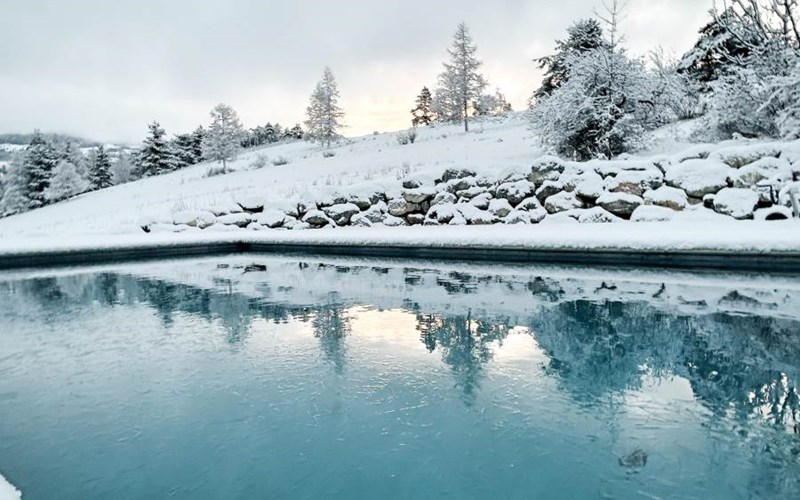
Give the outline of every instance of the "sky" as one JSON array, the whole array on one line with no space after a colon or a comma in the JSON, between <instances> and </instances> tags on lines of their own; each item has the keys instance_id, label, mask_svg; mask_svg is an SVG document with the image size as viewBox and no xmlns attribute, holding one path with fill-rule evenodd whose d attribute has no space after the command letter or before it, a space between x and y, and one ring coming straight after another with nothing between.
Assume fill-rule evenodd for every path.
<instances>
[{"instance_id":1,"label":"sky","mask_svg":"<svg viewBox=\"0 0 800 500\"><path fill-rule=\"evenodd\" d=\"M36 128L49 132L71 133L99 141L137 143L145 136L147 123L157 120L171 133L186 132L209 122L208 112L219 101L234 106L246 128L273 121L291 125L303 121L308 99L325 66L331 68L338 79L348 136L408 128L414 99L423 85L434 87L455 28L463 20L470 28L491 89L499 88L517 110L522 108L542 77L532 59L549 54L573 20L591 16L602 9L602 0L337 0L278 1L274 0L113 0L0 0L0 133L29 132ZM707 22L712 0L628 0L622 27L630 53L643 56L657 46L678 57L694 45L698 29Z\"/></svg>"}]
</instances>

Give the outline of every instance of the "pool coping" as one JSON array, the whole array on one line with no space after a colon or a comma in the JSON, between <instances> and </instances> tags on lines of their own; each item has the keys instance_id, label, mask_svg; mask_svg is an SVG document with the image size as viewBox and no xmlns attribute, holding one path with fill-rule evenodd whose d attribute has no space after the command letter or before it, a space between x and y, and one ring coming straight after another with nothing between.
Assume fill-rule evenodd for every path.
<instances>
[{"instance_id":1,"label":"pool coping","mask_svg":"<svg viewBox=\"0 0 800 500\"><path fill-rule=\"evenodd\" d=\"M89 246L41 248L0 251L0 270L71 266L142 261L169 258L209 257L218 255L241 254L323 255L405 259L425 259L451 261L529 264L556 264L648 268L744 271L800 273L800 249L788 250L674 249L576 248L555 248L530 245L466 245L443 242L428 245L362 241L295 241L278 238L235 237L231 235L220 235L213 239L168 240L125 242L96 247Z\"/></svg>"}]
</instances>

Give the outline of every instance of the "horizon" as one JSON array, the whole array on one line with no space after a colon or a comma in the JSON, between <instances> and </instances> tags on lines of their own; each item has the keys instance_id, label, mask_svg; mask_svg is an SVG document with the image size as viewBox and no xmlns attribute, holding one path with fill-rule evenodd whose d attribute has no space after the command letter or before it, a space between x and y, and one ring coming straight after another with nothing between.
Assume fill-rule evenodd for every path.
<instances>
[{"instance_id":1,"label":"horizon","mask_svg":"<svg viewBox=\"0 0 800 500\"><path fill-rule=\"evenodd\" d=\"M412 103L423 86L434 88L456 25L463 20L471 29L491 92L498 87L517 111L524 110L528 99L543 75L532 59L552 53L556 39L563 38L569 25L579 18L595 17L603 2L590 0L567 0L554 7L550 2L511 0L497 4L474 6L460 0L448 0L417 20L423 2L389 2L376 6L361 0L351 0L338 9L318 1L302 8L292 5L269 6L241 0L217 9L211 1L185 12L177 5L162 6L159 11L139 7L141 2L124 1L107 7L94 0L85 0L65 5L36 0L12 6L0 25L0 41L16 50L0 51L0 92L16 98L0 102L0 130L4 133L30 133L35 129L109 143L136 144L146 135L147 124L157 120L171 135L207 125L211 108L221 102L232 105L247 128L270 122L290 126L304 121L308 99L325 65L330 66L339 83L345 115L345 135L350 137L409 128ZM692 47L713 2L629 0L622 26L628 50L639 57L658 47L677 58ZM332 37L324 31L323 21L344 11ZM141 33L152 34L159 45L140 45ZM330 10L329 15L305 16L307 9ZM228 22L220 35L209 34L221 22ZM267 50L273 40L281 40L278 51ZM408 28L408 20L418 21L420 26ZM53 34L40 38L43 29ZM414 37L405 35L412 28Z\"/></svg>"}]
</instances>

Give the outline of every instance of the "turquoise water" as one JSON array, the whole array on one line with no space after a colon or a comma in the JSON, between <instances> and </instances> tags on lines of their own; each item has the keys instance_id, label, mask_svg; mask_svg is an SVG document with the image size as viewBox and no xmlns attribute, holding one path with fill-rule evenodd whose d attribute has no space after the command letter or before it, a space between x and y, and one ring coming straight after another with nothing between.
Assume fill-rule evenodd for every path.
<instances>
[{"instance_id":1,"label":"turquoise water","mask_svg":"<svg viewBox=\"0 0 800 500\"><path fill-rule=\"evenodd\" d=\"M671 274L551 267L537 268L251 256L208 259L0 275L0 472L22 491L24 499L412 498L695 498L699 499L796 498L800 485L800 399L797 388L800 360L800 286L795 277Z\"/></svg>"}]
</instances>

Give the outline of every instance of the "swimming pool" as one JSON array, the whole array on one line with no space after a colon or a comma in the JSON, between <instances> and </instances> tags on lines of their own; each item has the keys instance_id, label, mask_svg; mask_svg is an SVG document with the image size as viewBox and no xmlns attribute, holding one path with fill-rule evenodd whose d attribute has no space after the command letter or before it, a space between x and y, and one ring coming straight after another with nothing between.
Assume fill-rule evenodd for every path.
<instances>
[{"instance_id":1,"label":"swimming pool","mask_svg":"<svg viewBox=\"0 0 800 500\"><path fill-rule=\"evenodd\" d=\"M566 267L496 266L453 263L241 255L96 267L0 273L0 472L22 491L24 499L227 498L789 498L800 488L800 395L800 281L790 276L708 273L697 274Z\"/></svg>"}]
</instances>

